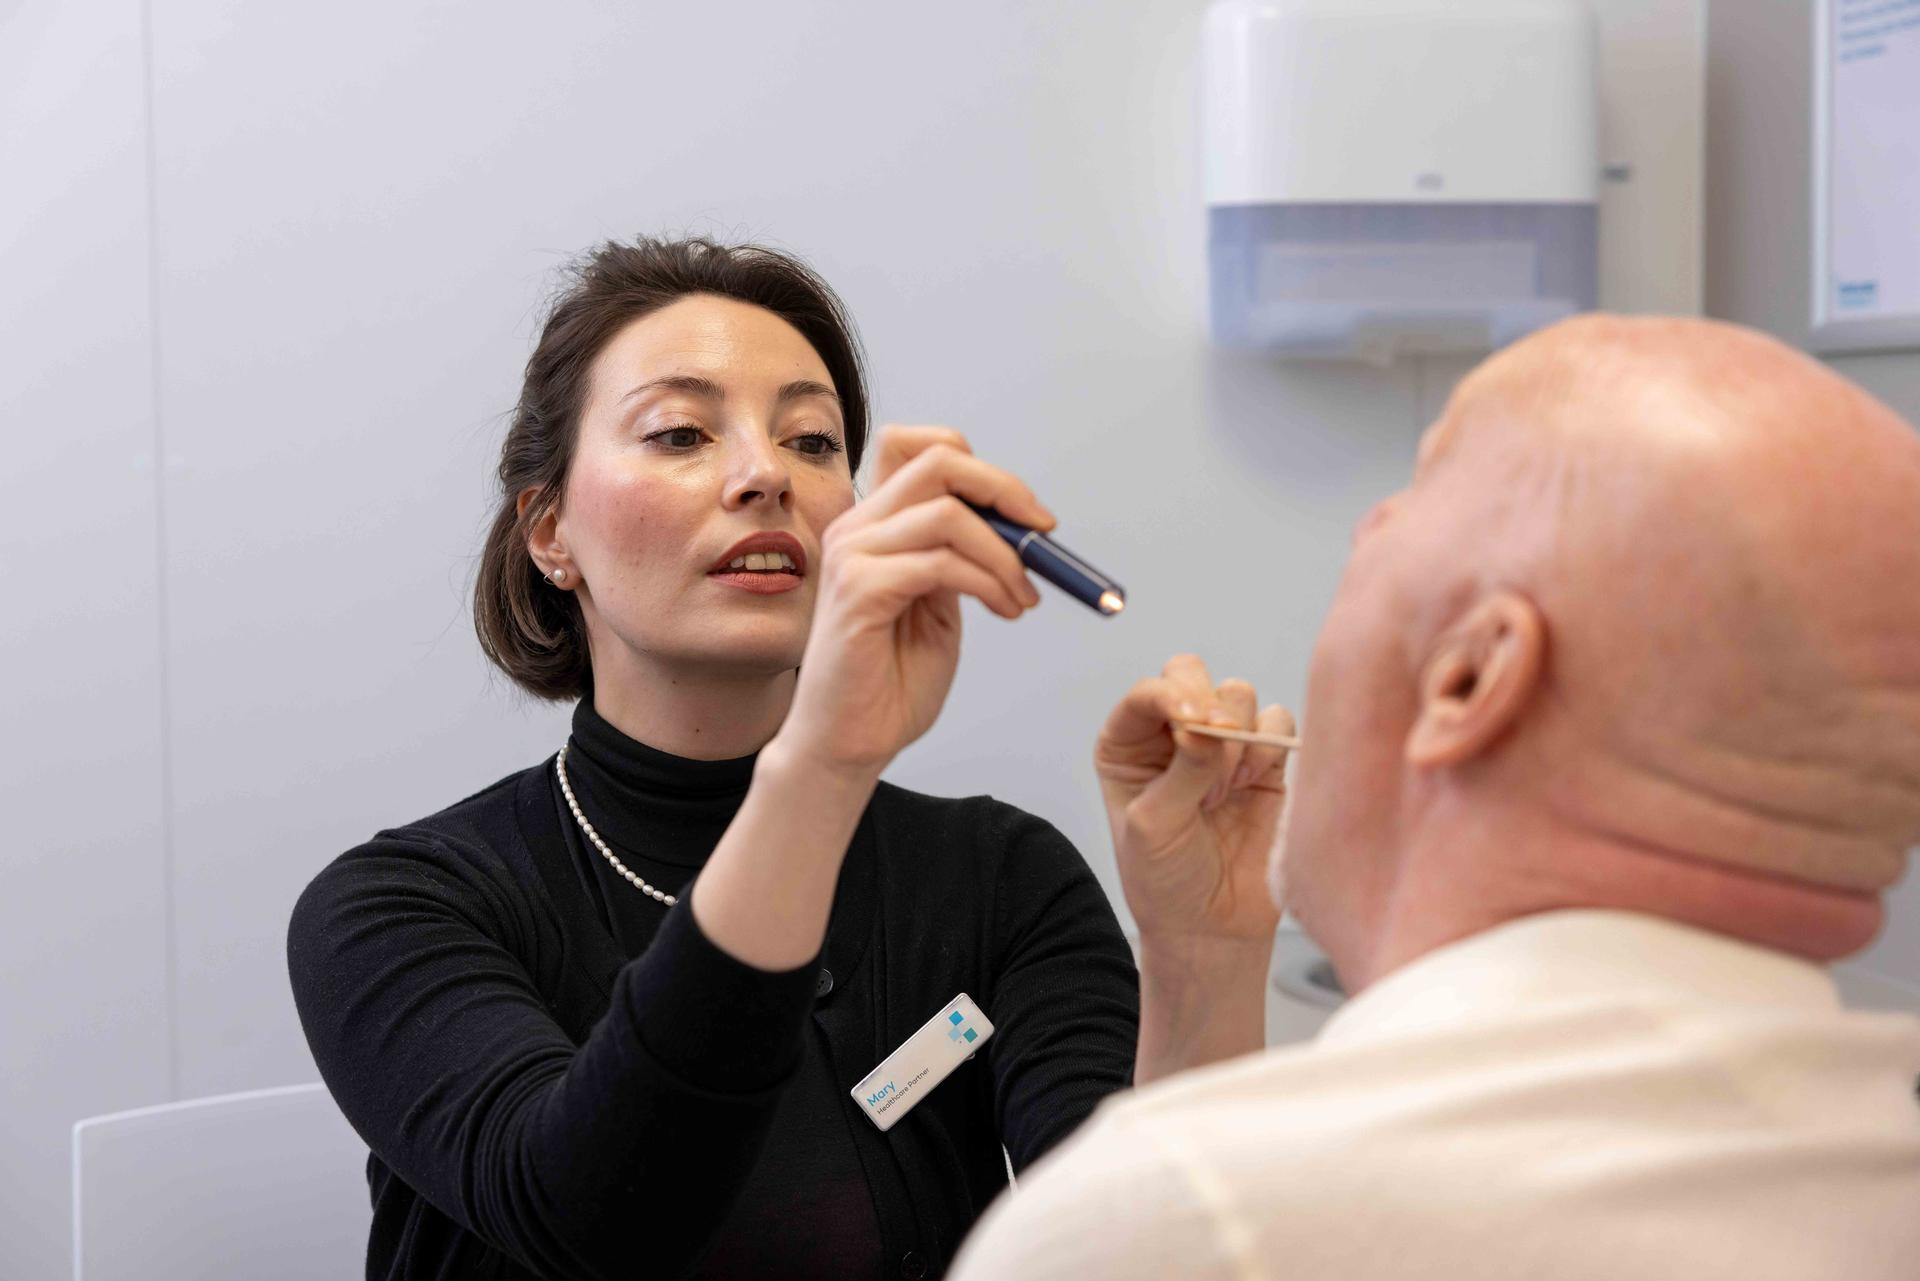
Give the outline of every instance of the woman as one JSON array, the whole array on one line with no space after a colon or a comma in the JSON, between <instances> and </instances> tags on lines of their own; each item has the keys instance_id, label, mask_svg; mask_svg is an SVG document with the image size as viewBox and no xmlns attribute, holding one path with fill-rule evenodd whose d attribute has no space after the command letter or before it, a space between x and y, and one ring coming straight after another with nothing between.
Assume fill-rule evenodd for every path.
<instances>
[{"instance_id":1,"label":"woman","mask_svg":"<svg viewBox=\"0 0 1920 1281\"><path fill-rule=\"evenodd\" d=\"M937 1276L988 1199L1131 1079L1137 1028L1136 973L1108 902L1077 852L1047 823L991 799L939 800L879 783L881 770L934 721L955 672L963 594L1012 620L1040 599L1013 553L960 498L1045 529L1053 520L1027 488L940 427L896 430L881 438L874 494L854 506L868 410L856 343L836 298L807 268L777 253L693 241L606 245L588 259L545 323L501 457L501 506L485 549L474 608L483 649L515 683L543 698L579 700L560 754L424 820L382 833L321 871L295 908L288 945L295 996L310 1045L332 1093L371 1148L370 1278ZM883 1134L862 1114L849 1089L963 991L996 1026L980 1052Z\"/></svg>"}]
</instances>

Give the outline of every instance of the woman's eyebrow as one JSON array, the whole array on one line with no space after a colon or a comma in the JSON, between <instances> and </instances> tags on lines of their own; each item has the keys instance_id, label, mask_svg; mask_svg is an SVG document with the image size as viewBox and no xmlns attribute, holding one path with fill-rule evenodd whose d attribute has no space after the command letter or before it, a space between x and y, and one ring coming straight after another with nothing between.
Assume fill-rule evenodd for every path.
<instances>
[{"instance_id":1,"label":"woman's eyebrow","mask_svg":"<svg viewBox=\"0 0 1920 1281\"><path fill-rule=\"evenodd\" d=\"M813 380L797 380L783 385L779 390L776 397L776 404L784 404L794 400L817 396L824 396L838 403L840 398L833 388Z\"/></svg>"},{"instance_id":2,"label":"woman's eyebrow","mask_svg":"<svg viewBox=\"0 0 1920 1281\"><path fill-rule=\"evenodd\" d=\"M619 399L622 404L646 393L664 390L682 392L714 400L724 400L725 390L715 381L698 375L670 375L648 381L631 389Z\"/></svg>"},{"instance_id":3,"label":"woman's eyebrow","mask_svg":"<svg viewBox=\"0 0 1920 1281\"><path fill-rule=\"evenodd\" d=\"M631 389L622 396L619 403L624 403L644 394L657 391L676 391L714 400L725 400L725 389L712 379L695 375L669 375L646 382ZM794 400L817 396L826 397L838 403L840 398L833 388L817 381L804 379L790 382L782 386L776 394L776 403L784 404Z\"/></svg>"}]
</instances>

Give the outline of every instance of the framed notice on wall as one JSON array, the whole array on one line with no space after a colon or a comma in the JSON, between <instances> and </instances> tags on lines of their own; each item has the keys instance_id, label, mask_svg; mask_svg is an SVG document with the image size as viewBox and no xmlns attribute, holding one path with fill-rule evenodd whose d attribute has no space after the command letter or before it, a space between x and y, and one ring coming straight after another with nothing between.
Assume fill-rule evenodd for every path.
<instances>
[{"instance_id":1,"label":"framed notice on wall","mask_svg":"<svg viewBox=\"0 0 1920 1281\"><path fill-rule=\"evenodd\" d=\"M1811 344L1819 352L1920 347L1920 0L1815 0L1813 175L1813 306Z\"/></svg>"}]
</instances>

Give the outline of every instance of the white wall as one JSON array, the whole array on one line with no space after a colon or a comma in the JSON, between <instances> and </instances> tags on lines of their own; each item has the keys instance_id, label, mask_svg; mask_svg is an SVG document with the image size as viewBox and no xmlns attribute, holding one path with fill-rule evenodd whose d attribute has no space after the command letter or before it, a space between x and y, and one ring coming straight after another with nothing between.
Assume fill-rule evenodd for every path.
<instances>
[{"instance_id":1,"label":"white wall","mask_svg":"<svg viewBox=\"0 0 1920 1281\"><path fill-rule=\"evenodd\" d=\"M85 7L39 4L18 8L0 31L0 496L0 601L0 813L7 815L0 853L0 1243L0 1276L24 1280L62 1275L67 1214L66 1129L76 1117L168 1097L168 903L155 463L144 94L139 6L129 0Z\"/></svg>"},{"instance_id":2,"label":"white wall","mask_svg":"<svg viewBox=\"0 0 1920 1281\"><path fill-rule=\"evenodd\" d=\"M967 659L942 723L893 770L900 783L950 793L989 791L1054 818L1113 884L1087 756L1091 732L1125 684L1188 646L1292 703L1354 519L1406 477L1416 437L1461 369L1446 361L1391 369L1292 367L1213 351L1202 337L1202 215L1192 141L1197 0L997 0L960 8L826 0L756 5L278 6L207 0L73 7L27 0L0 17L7 201L0 201L0 400L8 432L0 571L21 611L0 628L6 796L15 817L0 947L8 1069L0 1078L0 1234L9 1277L58 1276L64 1258L66 1127L81 1114L313 1076L287 996L281 938L290 901L320 864L377 828L434 810L558 745L565 713L524 703L487 675L470 634L464 594L486 511L489 468L552 269L595 238L678 228L767 238L805 254L843 291L869 342L879 417L961 425L984 452L1026 473L1065 520L1070 542L1124 579L1134 605L1114 623L1058 601L1015 628L973 612ZM1607 191L1602 296L1616 308L1690 310L1698 300L1698 0L1605 0L1608 157L1633 163L1635 179Z\"/></svg>"}]
</instances>

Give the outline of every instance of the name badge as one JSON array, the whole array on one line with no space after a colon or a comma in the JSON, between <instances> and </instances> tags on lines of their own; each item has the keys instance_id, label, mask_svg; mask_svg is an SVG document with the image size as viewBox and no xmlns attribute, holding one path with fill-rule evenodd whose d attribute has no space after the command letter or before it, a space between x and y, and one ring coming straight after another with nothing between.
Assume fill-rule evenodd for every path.
<instances>
[{"instance_id":1,"label":"name badge","mask_svg":"<svg viewBox=\"0 0 1920 1281\"><path fill-rule=\"evenodd\" d=\"M874 1070L851 1090L851 1095L880 1130L887 1131L992 1035L994 1028L970 997L962 993L908 1038Z\"/></svg>"}]
</instances>

